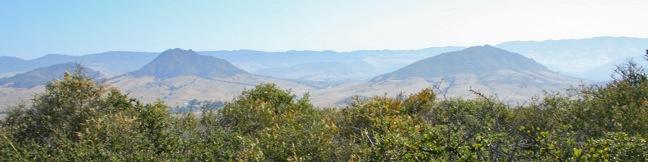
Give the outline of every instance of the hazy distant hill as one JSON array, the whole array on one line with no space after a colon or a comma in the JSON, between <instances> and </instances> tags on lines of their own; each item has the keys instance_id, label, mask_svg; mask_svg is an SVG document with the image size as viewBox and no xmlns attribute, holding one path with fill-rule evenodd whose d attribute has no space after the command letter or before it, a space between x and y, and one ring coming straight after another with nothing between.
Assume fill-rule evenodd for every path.
<instances>
[{"instance_id":1,"label":"hazy distant hill","mask_svg":"<svg viewBox=\"0 0 648 162\"><path fill-rule=\"evenodd\" d=\"M253 88L255 85L263 83L275 83L282 87L291 89L299 94L312 90L310 86L303 85L293 81L278 79L250 74L232 65L227 61L210 56L200 55L190 50L172 49L164 52L145 66L136 71L110 79L108 83L121 89L133 96L147 102L151 102L160 99L174 106L180 105L194 99L200 100L221 101L228 101L232 99L245 89Z\"/></svg>"},{"instance_id":2,"label":"hazy distant hill","mask_svg":"<svg viewBox=\"0 0 648 162\"><path fill-rule=\"evenodd\" d=\"M360 62L352 62L348 63L340 62L328 62L306 63L288 67L270 68L256 71L257 74L281 78L301 80L318 81L328 81L332 82L347 81L362 80L376 76L388 70L377 68L368 63L359 61Z\"/></svg>"},{"instance_id":3,"label":"hazy distant hill","mask_svg":"<svg viewBox=\"0 0 648 162\"><path fill-rule=\"evenodd\" d=\"M53 80L62 78L65 72L74 72L80 65L73 63L63 63L35 69L27 72L16 74L15 76L4 78L0 78L0 111L4 110L10 106L14 105L21 102L30 100L36 93L42 92L44 85ZM99 72L89 68L80 66L85 74L90 77L99 80L103 75Z\"/></svg>"},{"instance_id":4,"label":"hazy distant hill","mask_svg":"<svg viewBox=\"0 0 648 162\"><path fill-rule=\"evenodd\" d=\"M220 58L227 60L240 67L251 72L269 68L288 67L303 64L331 62L340 62L347 63L361 61L371 64L377 64L386 63L386 60L391 60L391 64L407 62L407 64L420 59L446 52L462 49L462 47L435 47L415 50L364 50L344 52L339 52L327 50L323 51L311 51L307 50L301 51L270 52L249 50L217 51L203 51L199 53Z\"/></svg>"},{"instance_id":5,"label":"hazy distant hill","mask_svg":"<svg viewBox=\"0 0 648 162\"><path fill-rule=\"evenodd\" d=\"M98 79L102 76L100 73L94 70L87 68L75 63L65 63L63 64L58 64L50 66L40 68L23 73L17 74L13 77L3 78L0 79L0 86L6 86L16 88L31 88L48 83L50 81L57 79L61 79L65 72L73 72L80 67L86 75L92 78Z\"/></svg>"},{"instance_id":6,"label":"hazy distant hill","mask_svg":"<svg viewBox=\"0 0 648 162\"><path fill-rule=\"evenodd\" d=\"M0 73L15 72L23 72L32 70L41 67L70 62L74 62L93 69L100 71L105 74L110 75L116 75L121 74L135 70L147 63L158 55L154 53L142 52L111 51L102 53L79 56L73 56L57 54L51 54L38 58L30 60L26 60L10 57L0 57Z\"/></svg>"},{"instance_id":7,"label":"hazy distant hill","mask_svg":"<svg viewBox=\"0 0 648 162\"><path fill-rule=\"evenodd\" d=\"M3 71L15 71L15 69L19 69L22 68L18 65L22 63L23 63L24 60L18 58L5 56L0 56L0 69Z\"/></svg>"},{"instance_id":8,"label":"hazy distant hill","mask_svg":"<svg viewBox=\"0 0 648 162\"><path fill-rule=\"evenodd\" d=\"M347 99L349 94L354 94L362 96L370 96L386 94L395 95L401 92L410 93L418 91L422 89L439 85L440 93L445 94L450 97L475 97L469 90L479 91L489 95L495 95L508 102L525 102L523 100L535 95L542 95L543 90L560 90L579 83L578 79L573 78L553 72L533 60L520 55L490 46L480 46L468 48L460 51L446 53L419 61L395 71L373 78L370 82L348 84L322 91L322 92L313 96L331 96L330 100L321 103L334 103L338 101Z\"/></svg>"},{"instance_id":9,"label":"hazy distant hill","mask_svg":"<svg viewBox=\"0 0 648 162\"><path fill-rule=\"evenodd\" d=\"M610 80L609 74L611 74L614 66L623 63L632 58L638 62L647 65L643 60L643 56L648 48L648 38L616 37L594 37L596 38L578 39L548 40L546 41L518 41L508 42L497 45L497 47L522 54L537 61L553 70L573 75L578 77L596 81L601 81Z\"/></svg>"}]
</instances>

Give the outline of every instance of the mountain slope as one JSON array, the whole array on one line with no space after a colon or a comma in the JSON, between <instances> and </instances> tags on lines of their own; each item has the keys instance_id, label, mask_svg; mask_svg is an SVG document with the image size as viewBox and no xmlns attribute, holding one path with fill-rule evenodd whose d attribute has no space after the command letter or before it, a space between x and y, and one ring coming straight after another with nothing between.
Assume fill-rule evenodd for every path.
<instances>
[{"instance_id":1,"label":"mountain slope","mask_svg":"<svg viewBox=\"0 0 648 162\"><path fill-rule=\"evenodd\" d=\"M91 69L83 67L81 65L74 63L65 63L63 64L58 64L50 66L39 68L28 72L17 74L12 77L4 78L0 79L0 85L9 87L18 88L32 88L41 85L43 85L52 80L58 79L62 78L65 72L74 72L76 69L81 68L85 74L92 78L97 79L101 77L100 73Z\"/></svg>"},{"instance_id":2,"label":"mountain slope","mask_svg":"<svg viewBox=\"0 0 648 162\"><path fill-rule=\"evenodd\" d=\"M324 90L313 96L331 96L330 100L322 101L320 103L336 103L349 97L350 94L368 97L376 95L396 95L400 93L412 93L425 88L438 87L440 96L470 98L476 96L469 90L475 90L488 95L493 95L509 103L520 103L532 96L542 95L544 91L560 90L569 86L578 84L580 80L549 71L546 67L520 55L490 46L471 47L460 51L446 53L419 61L395 71L373 78L370 82L348 84L338 87Z\"/></svg>"}]
</instances>

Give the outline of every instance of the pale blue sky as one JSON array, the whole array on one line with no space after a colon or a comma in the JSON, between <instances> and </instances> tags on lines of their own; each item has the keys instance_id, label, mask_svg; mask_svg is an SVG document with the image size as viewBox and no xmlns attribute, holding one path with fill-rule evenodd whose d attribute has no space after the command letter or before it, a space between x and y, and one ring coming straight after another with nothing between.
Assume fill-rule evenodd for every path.
<instances>
[{"instance_id":1,"label":"pale blue sky","mask_svg":"<svg viewBox=\"0 0 648 162\"><path fill-rule=\"evenodd\" d=\"M514 40L536 40L606 36L648 37L648 11L648 1L644 0L452 0L320 0L256 0L208 1L120 0L91 1L87 0L0 0L0 55L33 58L51 53L60 53L76 55L115 50L142 51L160 51L170 48L190 48L196 50L219 50L250 49L272 51L297 50L332 50L345 51L363 49L415 49L436 46L458 45L463 46L499 43Z\"/></svg>"}]
</instances>

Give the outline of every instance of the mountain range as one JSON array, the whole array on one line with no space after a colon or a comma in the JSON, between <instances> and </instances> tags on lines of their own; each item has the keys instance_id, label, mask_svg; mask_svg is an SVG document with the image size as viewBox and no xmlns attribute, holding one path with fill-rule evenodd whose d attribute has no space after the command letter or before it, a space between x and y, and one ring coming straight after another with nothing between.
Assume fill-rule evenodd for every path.
<instances>
[{"instance_id":1,"label":"mountain range","mask_svg":"<svg viewBox=\"0 0 648 162\"><path fill-rule=\"evenodd\" d=\"M365 80L382 73L394 70L417 60L445 52L462 49L462 47L434 47L417 50L371 50L344 52L326 51L298 51L270 52L249 50L217 51L197 51L202 55L217 57L228 61L238 67L251 73L279 78L294 79L310 82L332 81ZM55 54L50 54L36 59L28 60L12 57L0 57L0 77L5 77L37 68L67 62L75 62L102 72L108 76L116 76L137 70L153 60L159 54L148 52L136 52L115 51L81 56L74 56ZM364 75L360 76L355 75L351 76L345 72L330 68L326 65L332 63L338 64L337 68L352 68ZM303 73L295 69L302 69L305 65L320 72L311 72ZM321 71L326 75L318 75Z\"/></svg>"},{"instance_id":2,"label":"mountain range","mask_svg":"<svg viewBox=\"0 0 648 162\"><path fill-rule=\"evenodd\" d=\"M0 56L0 105L6 105L30 98L33 93L40 91L47 81L58 78L65 71L69 71L74 66L82 66L95 77L107 78L105 82L125 91L134 97L150 102L161 99L173 105L180 105L191 99L204 100L229 101L244 89L248 89L260 83L275 83L284 88L292 89L296 94L311 93L313 102L319 105L335 106L344 104L352 96L369 97L377 95L396 95L400 93L412 93L423 88L434 87L446 97L475 97L469 90L476 90L499 98L510 103L518 103L532 96L543 95L544 91L561 90L572 85L585 84L589 81L599 82L607 80L614 65L630 58L638 59L643 56L644 48L648 46L646 39L622 37L599 37L587 39L507 42L493 46L427 48L418 50L374 50L345 52L325 51L301 51L269 52L246 50L224 51L197 51L178 49L171 49L161 53L141 52L109 52L79 56L73 56L53 54L30 60Z\"/></svg>"},{"instance_id":3,"label":"mountain range","mask_svg":"<svg viewBox=\"0 0 648 162\"><path fill-rule=\"evenodd\" d=\"M250 73L281 78L297 80L304 82L335 82L360 81L368 80L378 75L390 72L419 60L447 52L460 50L465 47L450 46L452 47L437 47L414 50L365 50L345 52L327 51L297 51L271 52L248 50L197 51L198 54L221 58ZM518 53L532 59L554 71L595 82L607 81L614 66L633 59L642 64L644 50L648 47L648 39L644 38L620 37L595 37L583 39L570 39L539 41L512 41L495 45L495 47ZM50 54L36 59L28 60L12 57L0 56L0 77L6 77L42 67L69 62L75 62L101 72L107 76L116 76L137 70L153 60L160 53L145 52L112 51L108 52L78 56L74 56L59 54ZM349 71L339 69L349 69Z\"/></svg>"}]
</instances>

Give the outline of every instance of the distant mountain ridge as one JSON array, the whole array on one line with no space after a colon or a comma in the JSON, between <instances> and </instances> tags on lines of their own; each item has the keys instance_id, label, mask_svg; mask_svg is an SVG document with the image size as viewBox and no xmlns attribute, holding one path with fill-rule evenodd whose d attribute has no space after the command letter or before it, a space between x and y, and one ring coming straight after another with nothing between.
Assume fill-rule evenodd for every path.
<instances>
[{"instance_id":1,"label":"distant mountain ridge","mask_svg":"<svg viewBox=\"0 0 648 162\"><path fill-rule=\"evenodd\" d=\"M555 71L567 74L597 82L611 80L610 76L615 65L622 64L632 59L643 65L648 66L648 64L643 59L645 51L648 47L648 38L618 37L598 37L579 39L565 39L537 41L516 41L506 42L496 45L496 47L510 51L519 53L527 57L531 58Z\"/></svg>"},{"instance_id":2,"label":"distant mountain ridge","mask_svg":"<svg viewBox=\"0 0 648 162\"><path fill-rule=\"evenodd\" d=\"M305 81L331 81L335 82L353 80L366 80L383 73L395 70L408 64L424 58L446 52L463 49L463 47L436 47L413 50L365 50L342 52L328 50L320 51L312 51L308 50L298 51L294 50L281 52L269 52L250 50L212 51L206 51L198 52L201 54L221 58L227 60L233 64L251 73L268 76L287 79L293 79ZM338 69L353 69L351 73ZM334 67L327 66L335 63Z\"/></svg>"},{"instance_id":3,"label":"distant mountain ridge","mask_svg":"<svg viewBox=\"0 0 648 162\"><path fill-rule=\"evenodd\" d=\"M82 65L75 63L63 63L40 68L23 73L18 74L12 77L4 78L0 78L0 86L7 86L17 88L32 88L41 85L43 85L53 80L62 78L65 72L75 72L75 70L82 70L83 73L88 76L95 79L99 79L101 76L100 72L82 66Z\"/></svg>"},{"instance_id":4,"label":"distant mountain ridge","mask_svg":"<svg viewBox=\"0 0 648 162\"><path fill-rule=\"evenodd\" d=\"M178 48L174 49L170 49L163 52L152 61L140 69L128 74L140 77L138 76L152 76L163 79L167 78L171 78L179 76L199 76L204 78L223 77L228 77L240 74L246 74L248 73L242 70L225 60L209 56L201 55L191 50L184 50Z\"/></svg>"},{"instance_id":5,"label":"distant mountain ridge","mask_svg":"<svg viewBox=\"0 0 648 162\"><path fill-rule=\"evenodd\" d=\"M368 78L370 78L383 73L383 70L373 67L365 62L357 61L359 62L351 62L347 63L343 62L326 62L306 63L288 67L276 68L272 68L256 71L257 74L282 78L300 80L327 82L359 81Z\"/></svg>"},{"instance_id":6,"label":"distant mountain ridge","mask_svg":"<svg viewBox=\"0 0 648 162\"><path fill-rule=\"evenodd\" d=\"M328 68L319 65L330 63L342 65L336 68L356 68L358 73L369 74L379 74L394 70L417 60L445 52L463 49L462 47L433 47L416 50L365 50L345 52L327 51L294 51L272 52L249 50L196 51L198 54L220 58L225 60L248 72L256 74L276 77L291 76L289 79L320 80L332 80L341 81L358 79L357 75L350 75L345 72L337 74L338 70L329 71L326 75L315 75L303 73L304 70L296 71L292 69L308 66L318 70L324 70ZM11 57L0 58L0 77L18 72L25 72L40 67L67 62L76 62L99 71L109 76L116 76L138 70L157 57L160 53L144 52L114 51L80 56L52 54L35 59L27 60ZM370 79L374 75L362 75L359 79Z\"/></svg>"},{"instance_id":7,"label":"distant mountain ridge","mask_svg":"<svg viewBox=\"0 0 648 162\"><path fill-rule=\"evenodd\" d=\"M313 67L333 62L340 64L341 68L356 68L359 73L370 74L380 74L390 72L422 59L443 53L460 50L465 47L436 47L413 50L362 50L345 52L327 51L294 51L272 52L249 50L200 51L199 54L217 57L226 60L236 66L251 73L276 77L291 77L285 79L299 79L315 81L320 80L355 80L359 78L343 73L337 74L335 70L328 71L326 75L320 75L304 74L303 66ZM526 57L531 58L552 70L597 82L611 79L609 75L616 64L621 64L630 59L641 60L637 63L648 65L643 59L644 50L648 47L648 38L618 37L592 37L594 38L549 40L541 41L513 41L497 44L495 47L518 53ZM13 57L0 57L0 76L9 76L18 72L23 72L46 66L68 62L76 62L99 71L110 76L120 75L137 70L154 59L160 53L144 52L113 51L81 56L74 56L53 54L30 60L25 60ZM370 79L376 76L363 76L359 79ZM361 68L350 64L363 63ZM315 69L327 68L321 66Z\"/></svg>"},{"instance_id":8,"label":"distant mountain ridge","mask_svg":"<svg viewBox=\"0 0 648 162\"><path fill-rule=\"evenodd\" d=\"M142 67L142 66L150 61L158 55L156 53L144 52L114 51L85 55L81 56L74 56L58 54L49 54L39 58L28 60L12 57L0 57L0 73L11 72L23 72L33 70L37 68L49 66L57 64L72 62L78 63L86 67L103 72L108 75L116 75L126 73Z\"/></svg>"}]
</instances>

